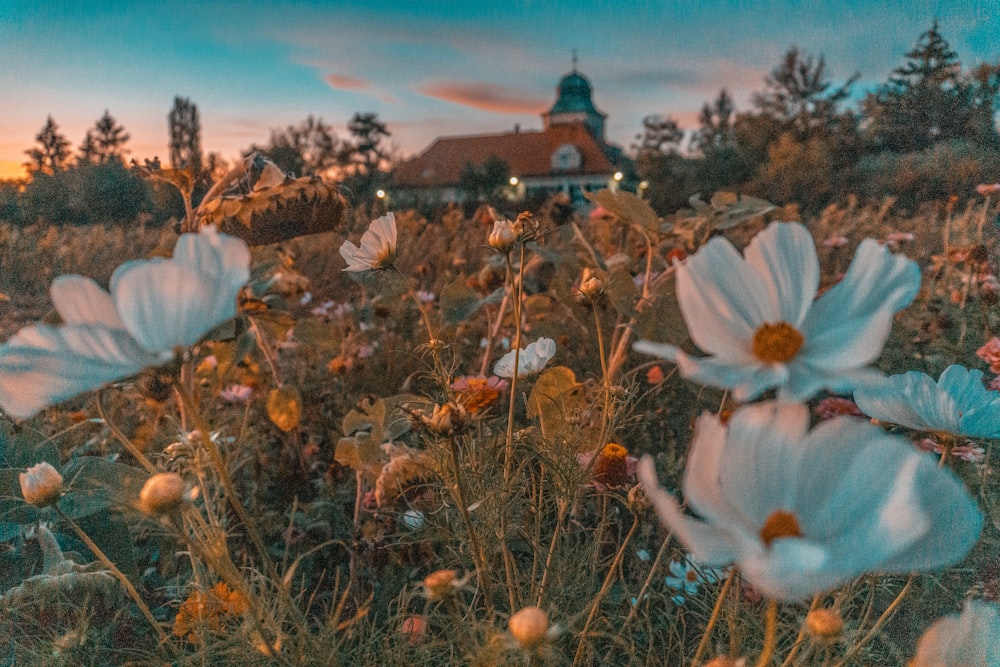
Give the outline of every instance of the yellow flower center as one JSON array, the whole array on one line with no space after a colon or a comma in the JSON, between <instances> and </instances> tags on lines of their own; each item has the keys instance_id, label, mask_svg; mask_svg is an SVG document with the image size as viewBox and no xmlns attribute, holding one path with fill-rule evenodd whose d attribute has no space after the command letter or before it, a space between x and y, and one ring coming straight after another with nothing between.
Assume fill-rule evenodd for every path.
<instances>
[{"instance_id":1,"label":"yellow flower center","mask_svg":"<svg viewBox=\"0 0 1000 667\"><path fill-rule=\"evenodd\" d=\"M767 519L759 534L761 539L768 548L774 540L786 537L800 537L803 535L797 519L793 513L783 510L777 510L770 515Z\"/></svg>"},{"instance_id":2,"label":"yellow flower center","mask_svg":"<svg viewBox=\"0 0 1000 667\"><path fill-rule=\"evenodd\" d=\"M785 322L772 323L764 323L754 334L752 342L752 351L755 356L762 361L770 363L782 363L791 360L800 350L804 342L802 334L789 324Z\"/></svg>"}]
</instances>

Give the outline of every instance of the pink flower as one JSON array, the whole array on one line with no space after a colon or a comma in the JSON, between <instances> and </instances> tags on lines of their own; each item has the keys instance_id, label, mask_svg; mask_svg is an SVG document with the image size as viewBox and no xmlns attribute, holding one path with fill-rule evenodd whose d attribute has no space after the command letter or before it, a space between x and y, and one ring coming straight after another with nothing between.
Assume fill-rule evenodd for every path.
<instances>
[{"instance_id":1,"label":"pink flower","mask_svg":"<svg viewBox=\"0 0 1000 667\"><path fill-rule=\"evenodd\" d=\"M989 365L990 371L994 373L1000 373L1000 337L993 337L985 344L977 350L976 355Z\"/></svg>"},{"instance_id":2,"label":"pink flower","mask_svg":"<svg viewBox=\"0 0 1000 667\"><path fill-rule=\"evenodd\" d=\"M844 236L837 236L833 237L829 237L822 242L823 247L834 248L839 248L844 246L849 243L849 239Z\"/></svg>"},{"instance_id":3,"label":"pink flower","mask_svg":"<svg viewBox=\"0 0 1000 667\"><path fill-rule=\"evenodd\" d=\"M252 387L240 384L231 384L220 392L220 397L224 400L230 403L243 403L248 401L251 397L254 391Z\"/></svg>"},{"instance_id":4,"label":"pink flower","mask_svg":"<svg viewBox=\"0 0 1000 667\"><path fill-rule=\"evenodd\" d=\"M996 183L992 184L980 184L976 186L976 192L981 195L986 196L1000 192L1000 183Z\"/></svg>"}]
</instances>

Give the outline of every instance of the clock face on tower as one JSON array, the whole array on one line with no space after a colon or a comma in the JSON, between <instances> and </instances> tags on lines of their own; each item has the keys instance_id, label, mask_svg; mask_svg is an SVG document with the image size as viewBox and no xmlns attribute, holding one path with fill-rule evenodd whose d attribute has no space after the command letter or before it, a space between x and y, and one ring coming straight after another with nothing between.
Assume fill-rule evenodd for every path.
<instances>
[{"instance_id":1,"label":"clock face on tower","mask_svg":"<svg viewBox=\"0 0 1000 667\"><path fill-rule=\"evenodd\" d=\"M553 170L564 171L579 169L582 164L582 156L578 148L572 144L567 143L559 146L552 154L551 165Z\"/></svg>"}]
</instances>

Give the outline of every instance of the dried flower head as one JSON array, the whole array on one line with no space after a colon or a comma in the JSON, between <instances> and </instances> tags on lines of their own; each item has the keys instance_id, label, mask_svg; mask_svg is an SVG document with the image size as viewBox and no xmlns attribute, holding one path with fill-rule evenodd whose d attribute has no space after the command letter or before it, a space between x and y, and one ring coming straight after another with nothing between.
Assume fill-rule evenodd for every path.
<instances>
[{"instance_id":1,"label":"dried flower head","mask_svg":"<svg viewBox=\"0 0 1000 667\"><path fill-rule=\"evenodd\" d=\"M606 286L606 280L598 273L589 267L585 267L582 271L579 290L580 295L587 299L592 300L596 298L602 293Z\"/></svg>"},{"instance_id":2,"label":"dried flower head","mask_svg":"<svg viewBox=\"0 0 1000 667\"><path fill-rule=\"evenodd\" d=\"M809 612L806 617L805 624L806 629L809 634L817 639L830 640L838 638L842 633L844 626L843 618L838 610L831 608L825 609L815 609Z\"/></svg>"},{"instance_id":3,"label":"dried flower head","mask_svg":"<svg viewBox=\"0 0 1000 667\"><path fill-rule=\"evenodd\" d=\"M435 601L443 599L449 596L467 584L471 575L467 575L463 577L458 577L457 571L449 569L442 569L431 573L425 577L422 583L424 595L430 600Z\"/></svg>"},{"instance_id":4,"label":"dried flower head","mask_svg":"<svg viewBox=\"0 0 1000 667\"><path fill-rule=\"evenodd\" d=\"M627 485L630 474L628 450L619 444L611 442L601 449L594 464L593 471L594 480L609 487L619 487ZM632 472L634 473L634 462ZM635 460L632 456L633 463Z\"/></svg>"},{"instance_id":5,"label":"dried flower head","mask_svg":"<svg viewBox=\"0 0 1000 667\"><path fill-rule=\"evenodd\" d=\"M44 507L55 504L59 499L62 493L63 477L50 463L44 461L29 468L24 472L18 474L23 497L28 504L38 507Z\"/></svg>"},{"instance_id":6,"label":"dried flower head","mask_svg":"<svg viewBox=\"0 0 1000 667\"><path fill-rule=\"evenodd\" d=\"M521 609L513 614L509 619L508 626L511 634L520 647L526 649L533 649L542 644L548 637L550 626L548 614L537 606L529 606Z\"/></svg>"},{"instance_id":7,"label":"dried flower head","mask_svg":"<svg viewBox=\"0 0 1000 667\"><path fill-rule=\"evenodd\" d=\"M169 512L180 506L185 499L186 493L186 486L180 475L168 472L155 474L146 481L139 494L139 507L143 512L152 516L158 516Z\"/></svg>"}]
</instances>

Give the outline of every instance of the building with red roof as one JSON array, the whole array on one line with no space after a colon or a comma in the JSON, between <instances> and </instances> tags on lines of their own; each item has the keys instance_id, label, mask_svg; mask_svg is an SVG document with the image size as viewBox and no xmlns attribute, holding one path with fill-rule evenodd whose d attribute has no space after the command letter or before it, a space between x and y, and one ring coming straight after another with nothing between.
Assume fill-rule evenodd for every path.
<instances>
[{"instance_id":1,"label":"building with red roof","mask_svg":"<svg viewBox=\"0 0 1000 667\"><path fill-rule=\"evenodd\" d=\"M505 192L512 200L559 192L565 193L577 204L584 202L583 192L615 186L628 162L621 148L607 142L604 134L606 115L594 107L591 83L573 67L573 71L561 78L557 90L557 99L549 110L541 114L543 130L523 131L516 125L513 131L488 135L440 137L418 156L397 165L393 175L394 189L400 194L436 201L464 201L468 195L460 186L463 172L470 167L481 168L490 160L501 160L509 169L510 185Z\"/></svg>"}]
</instances>

